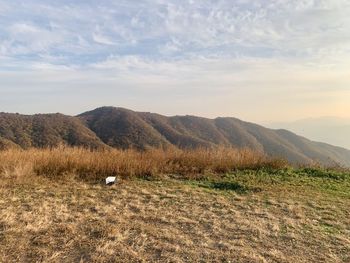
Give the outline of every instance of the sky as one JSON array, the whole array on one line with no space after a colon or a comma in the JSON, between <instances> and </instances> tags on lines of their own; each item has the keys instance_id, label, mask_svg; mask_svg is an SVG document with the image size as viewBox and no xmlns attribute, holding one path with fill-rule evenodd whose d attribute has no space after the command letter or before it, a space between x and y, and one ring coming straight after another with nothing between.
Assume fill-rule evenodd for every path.
<instances>
[{"instance_id":1,"label":"sky","mask_svg":"<svg viewBox=\"0 0 350 263\"><path fill-rule=\"evenodd\" d=\"M150 111L167 115L232 116L255 122L278 121L288 121L305 118L325 116L350 117L350 0L344 0L123 0L69 0L52 1L46 0L0 0L0 111L32 114L36 113L57 112L73 115L102 106L118 106L140 111Z\"/></svg>"}]
</instances>

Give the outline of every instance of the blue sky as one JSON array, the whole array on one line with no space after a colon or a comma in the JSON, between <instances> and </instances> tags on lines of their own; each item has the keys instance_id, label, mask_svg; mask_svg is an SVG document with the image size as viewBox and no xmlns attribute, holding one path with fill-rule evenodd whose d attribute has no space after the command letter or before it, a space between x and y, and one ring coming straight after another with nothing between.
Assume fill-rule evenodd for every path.
<instances>
[{"instance_id":1,"label":"blue sky","mask_svg":"<svg viewBox=\"0 0 350 263\"><path fill-rule=\"evenodd\" d=\"M169 115L178 114L192 114L211 117L220 116L234 116L253 121L278 121L332 115L349 118L350 111L350 0L236 0L200 1L190 0L86 1L0 0L0 111L29 113L44 112L61 112L73 115L102 105L120 106L142 111L151 111Z\"/></svg>"}]
</instances>

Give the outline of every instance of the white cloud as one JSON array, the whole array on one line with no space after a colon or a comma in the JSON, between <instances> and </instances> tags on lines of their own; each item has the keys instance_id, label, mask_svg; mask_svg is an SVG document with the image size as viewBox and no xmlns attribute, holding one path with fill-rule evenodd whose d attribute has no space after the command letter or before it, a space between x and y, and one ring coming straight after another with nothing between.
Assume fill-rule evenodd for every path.
<instances>
[{"instance_id":1,"label":"white cloud","mask_svg":"<svg viewBox=\"0 0 350 263\"><path fill-rule=\"evenodd\" d=\"M93 54L101 56L122 55L125 50L132 49L135 55L141 53L150 57L175 54L185 56L225 53L228 57L239 54L255 57L283 57L297 55L313 58L331 51L336 47L338 52L347 53L350 39L350 6L348 1L337 0L319 1L291 0L282 1L276 0L263 3L255 0L239 1L203 1L199 2L183 1L154 1L146 0L135 2L124 1L84 2L64 2L59 5L49 4L45 1L34 0L23 3L17 1L6 5L7 13L1 20L2 45L6 42L23 42L20 49L8 48L7 52L15 54L27 51L35 54L42 49L51 53L65 53L78 52L81 56ZM112 46L110 47L98 47L99 44ZM115 45L123 48L115 50Z\"/></svg>"},{"instance_id":2,"label":"white cloud","mask_svg":"<svg viewBox=\"0 0 350 263\"><path fill-rule=\"evenodd\" d=\"M347 70L350 66L350 2L346 0L275 0L267 1L255 0L189 1L185 0L95 1L72 1L64 0L57 3L40 0L18 1L0 1L0 92L2 105L13 105L17 96L10 96L11 90L39 91L36 96L47 96L47 108L54 101L48 93L70 95L78 101L80 95L91 104L120 104L111 102L112 98L122 98L130 108L140 102L146 108L151 104L154 111L166 112L167 106L175 113L201 113L196 107L202 108L202 113L208 115L237 115L251 119L270 115L277 119L286 113L275 111L276 106L284 108L291 118L305 113L320 114L325 110L346 109L335 104L344 105L345 98L350 99L348 91L350 86ZM182 107L171 106L171 96ZM202 100L208 107L204 107L198 100Z\"/></svg>"},{"instance_id":3,"label":"white cloud","mask_svg":"<svg viewBox=\"0 0 350 263\"><path fill-rule=\"evenodd\" d=\"M93 33L93 40L97 43L107 45L114 45L115 43L109 38L103 35L99 34Z\"/></svg>"},{"instance_id":4,"label":"white cloud","mask_svg":"<svg viewBox=\"0 0 350 263\"><path fill-rule=\"evenodd\" d=\"M250 59L245 58L237 60L218 58L214 59L204 58L198 58L182 60L162 61L151 60L135 56L111 57L105 61L85 67L70 67L47 64L34 64L20 72L11 71L0 74L4 86L15 87L15 91L25 97L29 98L27 103L31 102L28 91L45 100L45 107L53 111L57 111L63 102L56 97L65 97L65 113L77 113L85 109L87 104L93 107L101 105L115 105L142 110L147 110L169 114L184 114L189 113L213 117L218 115L235 116L254 121L268 119L272 120L295 119L305 116L322 115L343 115L350 110L346 101L350 101L350 82L346 66L343 70L332 70L328 68L312 67L292 60ZM0 97L7 98L7 104L11 101L8 89L0 89Z\"/></svg>"}]
</instances>

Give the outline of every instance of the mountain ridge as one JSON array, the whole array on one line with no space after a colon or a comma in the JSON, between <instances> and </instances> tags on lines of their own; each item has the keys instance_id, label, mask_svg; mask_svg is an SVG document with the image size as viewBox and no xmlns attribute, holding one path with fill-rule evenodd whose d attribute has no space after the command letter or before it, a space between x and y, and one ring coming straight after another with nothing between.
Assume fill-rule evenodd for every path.
<instances>
[{"instance_id":1,"label":"mountain ridge","mask_svg":"<svg viewBox=\"0 0 350 263\"><path fill-rule=\"evenodd\" d=\"M308 118L294 121L290 122L286 122L266 123L266 127L273 128L271 129L283 127L288 130L306 137L316 141L320 141L346 148L350 150L350 141L349 137L350 129L350 118L343 118L328 116L329 117L312 118Z\"/></svg>"},{"instance_id":2,"label":"mountain ridge","mask_svg":"<svg viewBox=\"0 0 350 263\"><path fill-rule=\"evenodd\" d=\"M248 122L232 117L219 117L214 119L199 117L191 115L179 116L166 116L155 113L145 112L138 112L123 108L111 107L101 107L96 109L82 113L76 116L70 116L57 113L53 114L43 114L27 115L8 113L0 113L0 149L15 147L25 148L36 147L54 147L61 144L94 148L116 148L125 149L132 148L143 150L150 148L168 148L173 147L188 149L201 147L208 148L220 146L226 147L247 148L275 157L286 159L292 163L305 163L318 162L325 165L340 165L350 167L350 150L324 143L315 142L284 129L269 129L254 123Z\"/></svg>"}]
</instances>

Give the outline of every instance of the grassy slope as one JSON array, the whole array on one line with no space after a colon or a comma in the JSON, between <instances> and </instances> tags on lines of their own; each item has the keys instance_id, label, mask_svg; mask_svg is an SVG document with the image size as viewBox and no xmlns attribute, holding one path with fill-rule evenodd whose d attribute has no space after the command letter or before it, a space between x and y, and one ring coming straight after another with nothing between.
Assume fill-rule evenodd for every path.
<instances>
[{"instance_id":1,"label":"grassy slope","mask_svg":"<svg viewBox=\"0 0 350 263\"><path fill-rule=\"evenodd\" d=\"M276 171L244 171L223 175L209 176L198 181L181 180L172 178L150 181L136 179L121 181L116 186L106 187L101 184L89 184L64 177L56 181L37 176L19 179L8 178L0 180L0 262L28 261L73 262L121 262L132 261L187 262L191 261L248 262L350 262L350 175L345 173L327 172L312 169L298 170L285 169Z\"/></svg>"}]
</instances>

